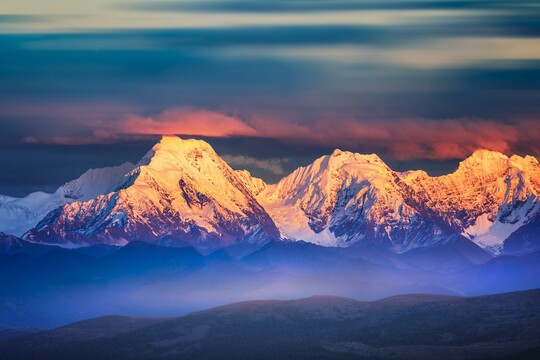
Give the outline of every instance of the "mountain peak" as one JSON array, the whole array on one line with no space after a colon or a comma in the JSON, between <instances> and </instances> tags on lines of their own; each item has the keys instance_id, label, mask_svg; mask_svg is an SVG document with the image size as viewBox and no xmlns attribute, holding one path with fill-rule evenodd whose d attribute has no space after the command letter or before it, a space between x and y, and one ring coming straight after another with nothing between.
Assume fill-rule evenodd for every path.
<instances>
[{"instance_id":1,"label":"mountain peak","mask_svg":"<svg viewBox=\"0 0 540 360\"><path fill-rule=\"evenodd\" d=\"M351 154L347 151L343 151L339 149L335 149L331 155L329 156L334 157L338 157L343 155L344 154Z\"/></svg>"},{"instance_id":2,"label":"mountain peak","mask_svg":"<svg viewBox=\"0 0 540 360\"><path fill-rule=\"evenodd\" d=\"M374 165L377 167L381 166L384 168L389 170L385 163L375 154L365 154L355 153L347 151L343 151L337 148L332 154L321 158L321 167L325 169L332 170L338 170L346 168L350 170L358 165Z\"/></svg>"},{"instance_id":3,"label":"mountain peak","mask_svg":"<svg viewBox=\"0 0 540 360\"><path fill-rule=\"evenodd\" d=\"M378 161L382 162L382 160L375 154L365 154L355 153L348 151L343 151L339 149L335 149L331 155L328 156L331 158L339 158L356 161L363 161L361 162L368 161Z\"/></svg>"},{"instance_id":4,"label":"mountain peak","mask_svg":"<svg viewBox=\"0 0 540 360\"><path fill-rule=\"evenodd\" d=\"M154 151L159 150L164 150L182 152L182 151L196 149L196 148L201 149L207 150L209 149L213 150L210 145L206 142L202 140L192 139L181 139L180 137L172 135L163 135L159 143L154 146Z\"/></svg>"},{"instance_id":5,"label":"mountain peak","mask_svg":"<svg viewBox=\"0 0 540 360\"><path fill-rule=\"evenodd\" d=\"M211 162L218 163L222 163L222 161L209 144L203 140L189 139L181 139L180 137L166 135L157 143L152 148L138 163L135 167L149 167L155 169L182 169L187 170L193 166L197 170L201 171L201 166L206 169Z\"/></svg>"},{"instance_id":6,"label":"mountain peak","mask_svg":"<svg viewBox=\"0 0 540 360\"><path fill-rule=\"evenodd\" d=\"M203 193L212 192L208 189L216 188L233 190L229 186L230 181L236 178L233 170L218 156L210 145L205 141L193 139L182 139L176 136L163 136L161 140L148 152L139 164L141 170L145 175L135 180L135 184L145 184L149 181L149 177L153 178L162 187L172 194L180 190L187 182L192 183Z\"/></svg>"},{"instance_id":7,"label":"mountain peak","mask_svg":"<svg viewBox=\"0 0 540 360\"><path fill-rule=\"evenodd\" d=\"M508 167L513 167L523 171L529 172L530 170L537 169L539 164L536 158L528 155L524 157L513 155L509 157L499 152L483 149L475 151L471 156L460 162L457 172L459 173L472 170L476 171L480 170L485 173L498 172L505 171Z\"/></svg>"},{"instance_id":8,"label":"mountain peak","mask_svg":"<svg viewBox=\"0 0 540 360\"><path fill-rule=\"evenodd\" d=\"M528 166L526 165L533 166L538 166L539 162L537 158L533 156L527 155L523 157L522 157L518 155L514 155L510 157L510 161L514 164L518 164L524 166Z\"/></svg>"},{"instance_id":9,"label":"mountain peak","mask_svg":"<svg viewBox=\"0 0 540 360\"><path fill-rule=\"evenodd\" d=\"M473 159L487 161L485 160L502 159L507 159L509 158L505 155L499 152L491 150L485 149L479 149L475 151L474 151L468 159L472 158Z\"/></svg>"},{"instance_id":10,"label":"mountain peak","mask_svg":"<svg viewBox=\"0 0 540 360\"><path fill-rule=\"evenodd\" d=\"M264 242L269 238L279 238L279 232L272 220L254 197L264 187L264 183L251 178L248 174L235 172L219 157L208 143L200 140L184 140L174 136L165 136L143 158L134 170L115 185L112 192L103 197L62 207L41 222L28 236L37 242L71 241L77 244L90 244L105 240L112 244L142 239L153 243L166 236L202 247L230 245L240 239L247 242Z\"/></svg>"},{"instance_id":11,"label":"mountain peak","mask_svg":"<svg viewBox=\"0 0 540 360\"><path fill-rule=\"evenodd\" d=\"M487 173L500 170L502 167L507 168L509 158L505 155L499 152L485 149L480 149L475 151L472 155L460 162L457 172L460 173L464 171L470 171L471 169L480 170Z\"/></svg>"}]
</instances>

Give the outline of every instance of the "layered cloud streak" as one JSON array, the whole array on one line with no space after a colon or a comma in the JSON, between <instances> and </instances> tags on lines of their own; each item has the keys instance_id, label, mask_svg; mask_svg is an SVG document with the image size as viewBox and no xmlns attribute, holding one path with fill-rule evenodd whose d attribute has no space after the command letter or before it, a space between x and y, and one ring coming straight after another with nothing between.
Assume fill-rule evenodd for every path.
<instances>
[{"instance_id":1,"label":"layered cloud streak","mask_svg":"<svg viewBox=\"0 0 540 360\"><path fill-rule=\"evenodd\" d=\"M298 122L277 118L265 118L258 116L244 118L199 108L173 108L153 116L130 115L121 120L107 123L97 121L90 137L79 139L73 139L74 143L102 143L130 140L144 139L145 135L169 134L210 137L251 137L266 138L302 144L345 148L354 150L369 149L396 160L426 159L439 160L460 159L469 155L476 149L483 148L508 153L517 153L540 154L540 122L533 120L518 120L506 123L489 120L463 118L459 119L379 119L329 118ZM244 157L231 157L231 161L240 164L253 165L270 170L276 174L282 173L278 163L257 164L255 159ZM41 138L29 137L24 141L63 144L69 144L69 138Z\"/></svg>"}]
</instances>

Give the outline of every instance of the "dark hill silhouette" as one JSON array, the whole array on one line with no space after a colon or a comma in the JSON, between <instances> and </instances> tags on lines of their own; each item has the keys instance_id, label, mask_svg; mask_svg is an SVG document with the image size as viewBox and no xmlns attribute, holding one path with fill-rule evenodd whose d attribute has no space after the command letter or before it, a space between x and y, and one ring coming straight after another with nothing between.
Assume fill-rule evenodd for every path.
<instances>
[{"instance_id":1,"label":"dark hill silhouette","mask_svg":"<svg viewBox=\"0 0 540 360\"><path fill-rule=\"evenodd\" d=\"M486 359L509 358L536 359L540 350L540 289L535 290L477 297L462 297L426 294L403 295L371 302L365 302L334 296L317 296L295 300L247 301L219 307L172 319L138 318L111 316L84 321L40 333L13 338L0 345L0 358L5 359L152 359L378 359L421 359L426 358L449 359Z\"/></svg>"}]
</instances>

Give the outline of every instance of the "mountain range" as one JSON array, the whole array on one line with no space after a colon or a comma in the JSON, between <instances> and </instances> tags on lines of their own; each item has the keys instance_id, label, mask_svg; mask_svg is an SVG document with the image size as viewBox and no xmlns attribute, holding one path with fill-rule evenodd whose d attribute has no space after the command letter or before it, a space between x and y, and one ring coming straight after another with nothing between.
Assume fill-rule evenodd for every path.
<instances>
[{"instance_id":1,"label":"mountain range","mask_svg":"<svg viewBox=\"0 0 540 360\"><path fill-rule=\"evenodd\" d=\"M117 167L90 170L77 179L62 186L54 194L34 193L20 199L0 196L0 231L21 237L24 242L74 248L98 244L123 245L133 241L143 241L173 247L190 245L207 252L236 244L250 244L261 246L272 241L304 241L324 246L339 247L375 246L396 253L402 253L415 249L439 247L451 243L467 243L495 256L506 254L523 255L540 249L539 223L540 205L540 165L534 156L509 156L493 151L479 150L460 163L456 171L444 176L432 177L423 171L395 172L376 155L365 155L338 150L294 171L276 184L270 185L244 171L234 170L221 159L207 142L199 140L185 140L172 136L165 136L135 165L127 163ZM1 237L5 248L22 240L5 235Z\"/></svg>"}]
</instances>

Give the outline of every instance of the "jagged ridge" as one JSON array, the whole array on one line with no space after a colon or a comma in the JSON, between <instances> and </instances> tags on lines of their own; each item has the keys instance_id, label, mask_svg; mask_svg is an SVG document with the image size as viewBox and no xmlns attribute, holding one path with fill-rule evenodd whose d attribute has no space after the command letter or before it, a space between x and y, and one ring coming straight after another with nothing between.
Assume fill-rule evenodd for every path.
<instances>
[{"instance_id":1,"label":"jagged ridge","mask_svg":"<svg viewBox=\"0 0 540 360\"><path fill-rule=\"evenodd\" d=\"M540 166L535 157L506 156L493 151L479 150L462 162L454 173L439 177L430 177L424 171L394 172L376 155L364 155L338 150L298 169L275 185L266 185L262 180L254 178L246 171L234 171L203 141L164 137L134 168L110 187L109 192L89 200L70 203L50 212L25 238L31 241L77 246L90 243L122 244L134 240L142 240L173 245L186 242L199 247L218 247L241 241L260 243L279 238L302 240L328 246L349 246L357 244L374 244L399 252L457 241L472 241L494 254L502 253L506 239L518 229L530 223L539 214ZM528 236L526 245L528 250L539 248L538 242ZM513 240L513 252L519 241Z\"/></svg>"},{"instance_id":2,"label":"jagged ridge","mask_svg":"<svg viewBox=\"0 0 540 360\"><path fill-rule=\"evenodd\" d=\"M132 169L134 165L128 162L118 166L88 170L78 178L67 183L57 189L54 193L34 192L22 198L17 198L0 195L0 231L18 236L22 235L37 224L46 214L58 207L71 202L79 200L87 201L99 195L105 194L109 192L109 188L123 176Z\"/></svg>"},{"instance_id":3,"label":"jagged ridge","mask_svg":"<svg viewBox=\"0 0 540 360\"><path fill-rule=\"evenodd\" d=\"M364 155L336 150L333 154L319 158L309 166L298 169L275 185L267 187L258 198L271 215L285 237L310 241L324 245L348 246L355 243L375 243L399 252L414 248L444 243L464 237L497 255L503 248L504 240L520 227L531 221L540 210L538 195L540 180L540 167L536 158L529 156L523 158L515 155L510 158L500 153L480 149L462 163L454 173L439 177L431 177L421 170L404 173L393 172L377 155Z\"/></svg>"}]
</instances>

